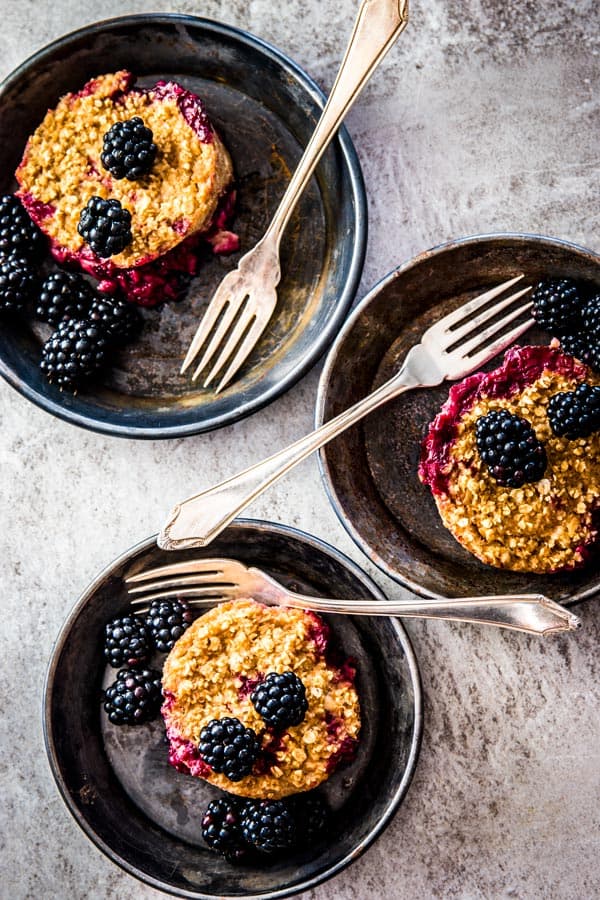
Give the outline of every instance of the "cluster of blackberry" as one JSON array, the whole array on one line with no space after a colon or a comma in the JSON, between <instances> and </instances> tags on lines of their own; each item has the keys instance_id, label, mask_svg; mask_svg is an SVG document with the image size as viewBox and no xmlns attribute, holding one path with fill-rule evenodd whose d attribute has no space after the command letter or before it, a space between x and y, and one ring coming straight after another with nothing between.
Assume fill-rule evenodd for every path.
<instances>
[{"instance_id":1,"label":"cluster of blackberry","mask_svg":"<svg viewBox=\"0 0 600 900\"><path fill-rule=\"evenodd\" d=\"M586 282L578 282L571 278L543 280L537 285L532 294L533 307L532 314L539 325L560 341L562 350L583 362L595 371L600 372L600 292L596 286Z\"/></svg>"},{"instance_id":2,"label":"cluster of blackberry","mask_svg":"<svg viewBox=\"0 0 600 900\"><path fill-rule=\"evenodd\" d=\"M239 719L232 717L210 720L200 733L199 751L204 761L216 773L223 774L230 780L236 782L249 775L260 752L260 740L253 729L244 726ZM281 730L301 723L305 717L308 706L304 684L295 673L289 671L284 673L269 673L253 692L250 698L255 708L267 725L275 730Z\"/></svg>"},{"instance_id":3,"label":"cluster of blackberry","mask_svg":"<svg viewBox=\"0 0 600 900\"><path fill-rule=\"evenodd\" d=\"M588 284L565 278L541 281L532 292L532 313L538 324L560 340L562 350L575 357L596 371L600 372L600 292ZM500 485L514 488L542 479L547 465L546 452L529 422L505 410L494 410L476 421L476 441L479 454L492 476ZM559 392L550 399L547 410L549 423L554 434L573 440L587 437L600 429L600 388L583 383L573 391Z\"/></svg>"},{"instance_id":4,"label":"cluster of blackberry","mask_svg":"<svg viewBox=\"0 0 600 900\"><path fill-rule=\"evenodd\" d=\"M318 792L304 795L298 795L288 800L237 800L233 797L221 798L209 804L202 821L202 835L209 848L223 856L231 862L255 861L261 857L272 857L287 851L307 848L317 843L324 833L330 818L328 807Z\"/></svg>"},{"instance_id":5,"label":"cluster of blackberry","mask_svg":"<svg viewBox=\"0 0 600 900\"><path fill-rule=\"evenodd\" d=\"M138 180L151 171L155 160L158 147L154 144L152 131L146 127L140 117L136 116L128 120L116 122L103 137L102 165L116 179ZM132 242L131 213L115 198L106 199L99 196L92 196L80 214L78 232L96 255L102 258L108 258L122 252Z\"/></svg>"},{"instance_id":6,"label":"cluster of blackberry","mask_svg":"<svg viewBox=\"0 0 600 900\"><path fill-rule=\"evenodd\" d=\"M517 415L504 409L492 411L478 419L475 427L478 452L493 478L502 486L517 488L526 483L535 482L543 478L547 465L547 455L544 447L537 437L530 423ZM572 391L558 392L550 398L547 407L548 420L554 435L572 440L587 437L600 430L600 386L593 386L583 382Z\"/></svg>"},{"instance_id":7,"label":"cluster of blackberry","mask_svg":"<svg viewBox=\"0 0 600 900\"><path fill-rule=\"evenodd\" d=\"M141 327L141 319L138 310L125 300L100 294L93 290L89 282L80 275L62 270L53 271L44 278L39 271L47 241L15 195L8 194L0 197L0 313L7 315L24 315L30 311L32 316L51 325L55 329L43 346L40 366L49 381L63 387L76 388L106 364L110 353L136 337Z\"/></svg>"},{"instance_id":8,"label":"cluster of blackberry","mask_svg":"<svg viewBox=\"0 0 600 900\"><path fill-rule=\"evenodd\" d=\"M105 627L104 657L113 668L121 667L116 679L105 691L103 704L110 721L118 725L137 725L148 721L158 714L161 702L161 676L157 670L140 668L149 662L154 651L168 652L191 623L192 613L184 600L155 600L144 618L131 614L111 620Z\"/></svg>"}]
</instances>

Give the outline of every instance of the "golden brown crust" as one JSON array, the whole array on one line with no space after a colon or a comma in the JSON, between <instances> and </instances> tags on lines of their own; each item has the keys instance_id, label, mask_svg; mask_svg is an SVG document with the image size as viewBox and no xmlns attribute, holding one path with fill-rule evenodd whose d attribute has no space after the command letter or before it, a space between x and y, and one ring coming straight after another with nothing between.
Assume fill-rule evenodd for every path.
<instances>
[{"instance_id":1,"label":"golden brown crust","mask_svg":"<svg viewBox=\"0 0 600 900\"><path fill-rule=\"evenodd\" d=\"M447 492L433 495L444 524L462 545L486 564L517 571L547 573L579 565L584 561L585 546L594 536L593 514L600 497L600 433L570 441L553 434L547 418L547 402L554 393L573 390L583 379L546 369L535 381L513 397L499 398L481 397L461 418L449 454L447 469ZM480 459L475 440L475 421L491 410L502 408L516 413L531 423L538 439L545 445L548 463L544 477L540 481L513 488L502 487L496 482ZM600 379L589 372L584 379L591 384L600 384Z\"/></svg>"},{"instance_id":2,"label":"golden brown crust","mask_svg":"<svg viewBox=\"0 0 600 900\"><path fill-rule=\"evenodd\" d=\"M166 253L187 237L207 227L217 207L218 201L232 180L232 165L227 151L212 128L209 132L210 140L202 141L182 113L174 94L131 89L132 77L127 71L97 77L77 94L67 94L47 115L29 140L16 175L20 185L19 193L28 208L42 212L33 216L54 244L76 253L85 245L77 230L80 212L93 195L118 199L132 215L132 242L123 252L110 258L119 269L138 266ZM104 135L114 123L138 115L152 131L159 151L152 171L140 180L114 179L100 161Z\"/></svg>"},{"instance_id":3,"label":"golden brown crust","mask_svg":"<svg viewBox=\"0 0 600 900\"><path fill-rule=\"evenodd\" d=\"M167 698L163 710L169 737L197 745L201 730L211 719L233 716L260 735L263 748L271 751L269 767L257 765L252 773L237 783L211 771L194 772L220 788L245 797L276 799L314 788L329 776L345 743L357 740L360 728L360 709L355 687L341 676L339 669L328 665L314 639L314 630L321 620L305 611L264 606L248 599L234 601L217 606L195 621L178 641L166 660L163 675L163 690ZM293 670L305 685L309 709L303 722L286 730L281 740L265 729L264 722L252 705L246 685L272 672L282 672Z\"/></svg>"}]
</instances>

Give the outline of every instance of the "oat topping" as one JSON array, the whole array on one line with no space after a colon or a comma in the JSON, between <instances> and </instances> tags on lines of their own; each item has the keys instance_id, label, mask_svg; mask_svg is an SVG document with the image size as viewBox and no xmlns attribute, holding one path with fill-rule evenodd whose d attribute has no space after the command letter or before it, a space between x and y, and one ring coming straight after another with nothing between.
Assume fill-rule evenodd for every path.
<instances>
[{"instance_id":1,"label":"oat topping","mask_svg":"<svg viewBox=\"0 0 600 900\"><path fill-rule=\"evenodd\" d=\"M228 153L209 123L198 99L178 85L160 83L148 90L134 89L132 74L122 71L96 78L77 93L67 95L51 110L29 140L16 176L20 186L19 195L34 220L50 238L54 246L75 254L85 250L83 240L77 231L79 215L92 196L117 199L132 215L132 243L110 260L116 267L129 268L144 264L164 254L189 236L207 227L216 210L220 198L232 180L232 167ZM103 138L112 126L139 115L153 134L158 150L151 172L134 182L115 178L102 165Z\"/></svg>"},{"instance_id":2,"label":"oat topping","mask_svg":"<svg viewBox=\"0 0 600 900\"><path fill-rule=\"evenodd\" d=\"M572 440L554 435L548 419L547 406L551 397L561 391L573 391L581 381L596 386L600 379L584 367L562 364L567 358L548 348L548 366L539 372L531 383L520 386L517 392L494 393L495 374L504 375L503 367L489 374L472 396L472 404L462 409L439 455L437 466L429 459L423 457L419 473L422 481L432 486L434 498L444 524L462 544L484 562L498 567L527 572L547 573L582 565L597 533L596 511L600 497L600 432ZM475 424L480 417L498 409L505 409L527 420L546 449L548 464L541 480L514 488L501 487L491 476L477 450ZM518 348L524 361L528 351L536 348ZM436 426L437 419L430 428L429 440ZM514 364L516 351L511 351Z\"/></svg>"},{"instance_id":3,"label":"oat topping","mask_svg":"<svg viewBox=\"0 0 600 900\"><path fill-rule=\"evenodd\" d=\"M163 673L164 717L171 746L170 761L183 771L202 777L226 791L248 797L275 799L314 788L329 776L337 764L356 744L360 729L359 701L354 686L343 670L331 664L315 636L318 617L300 610L266 607L248 598L217 606L195 621L178 641L166 660ZM211 771L196 751L201 730L210 720L228 716L236 718L260 736L262 751L252 773L235 783ZM252 703L248 686L260 684L267 673L294 671L305 685L308 708L303 722L279 732L267 727Z\"/></svg>"}]
</instances>

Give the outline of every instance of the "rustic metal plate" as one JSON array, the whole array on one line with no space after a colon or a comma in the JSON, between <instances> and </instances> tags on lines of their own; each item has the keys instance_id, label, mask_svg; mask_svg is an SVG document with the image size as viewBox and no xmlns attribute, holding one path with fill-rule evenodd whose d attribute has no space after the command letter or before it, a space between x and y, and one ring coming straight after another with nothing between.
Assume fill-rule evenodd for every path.
<instances>
[{"instance_id":1,"label":"rustic metal plate","mask_svg":"<svg viewBox=\"0 0 600 900\"><path fill-rule=\"evenodd\" d=\"M582 570L567 574L545 576L508 572L484 565L464 549L443 526L429 490L417 478L420 445L428 426L448 396L448 381L440 387L409 392L384 406L321 450L320 463L326 489L343 525L367 556L393 578L419 594L429 596L463 596L518 592L542 592L559 601L575 601L595 592L600 584L600 562L597 558ZM317 424L323 423L371 392L396 372L409 349L432 323L477 294L521 272L531 284L543 278L568 276L587 279L600 285L600 257L590 251L565 242L531 235L493 235L468 238L447 244L420 255L383 279L356 308L331 350L320 381L316 414ZM548 343L549 334L531 329L518 343ZM499 356L485 367L490 370L500 363Z\"/></svg>"},{"instance_id":2,"label":"rustic metal plate","mask_svg":"<svg viewBox=\"0 0 600 900\"><path fill-rule=\"evenodd\" d=\"M377 587L356 565L333 548L290 527L239 519L218 537L208 550L169 552L159 550L154 537L131 549L100 574L82 595L59 635L48 670L45 693L45 740L52 771L69 810L93 842L115 862L146 883L185 898L287 897L324 881L356 859L385 828L404 797L416 766L422 731L422 703L418 667L403 625L393 618L325 616L342 648L357 659L357 686L361 704L362 726L358 757L352 765L335 773L323 788L334 814L325 841L311 849L262 865L233 866L206 848L200 836L200 820L208 802L222 793L201 780L177 773L168 763L164 729L159 722L135 728L111 726L101 709L101 687L115 677L115 669L107 670L102 653L104 623L132 608L122 579L138 570L198 556L232 557L260 567L289 587L313 595L386 600Z\"/></svg>"},{"instance_id":3,"label":"rustic metal plate","mask_svg":"<svg viewBox=\"0 0 600 900\"><path fill-rule=\"evenodd\" d=\"M74 423L106 433L132 437L173 437L215 429L254 412L287 389L315 363L339 330L359 283L366 243L366 202L360 167L352 144L344 128L325 154L286 231L282 244L282 279L276 313L240 376L220 396L179 375L180 365L208 301L227 271L235 267L241 254L253 246L266 229L320 114L324 96L312 80L288 58L262 41L232 27L189 16L153 14L120 18L89 26L57 41L32 57L6 79L0 91L0 189L13 190L12 176L29 135L64 93L78 89L92 76L126 67L137 75L141 85L151 85L159 78L173 78L202 97L234 160L238 191L237 212L232 226L241 236L241 252L216 258L207 251L205 263L184 299L144 313L145 327L141 338L121 353L104 380L74 395L46 383L38 368L41 341L50 333L50 328L4 322L0 336L0 372L14 387L43 408Z\"/></svg>"}]
</instances>

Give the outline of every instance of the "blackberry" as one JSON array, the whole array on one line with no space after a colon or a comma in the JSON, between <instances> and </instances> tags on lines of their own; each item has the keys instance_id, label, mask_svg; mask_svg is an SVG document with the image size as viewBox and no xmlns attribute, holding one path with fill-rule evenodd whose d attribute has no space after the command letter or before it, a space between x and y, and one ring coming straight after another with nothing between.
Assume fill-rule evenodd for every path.
<instances>
[{"instance_id":1,"label":"blackberry","mask_svg":"<svg viewBox=\"0 0 600 900\"><path fill-rule=\"evenodd\" d=\"M600 293L596 293L587 300L583 308L582 315L583 332L589 336L593 336L597 340L600 336Z\"/></svg>"},{"instance_id":2,"label":"blackberry","mask_svg":"<svg viewBox=\"0 0 600 900\"><path fill-rule=\"evenodd\" d=\"M0 313L13 314L22 312L27 304L32 300L37 286L37 280L35 275L26 259L13 256L0 256Z\"/></svg>"},{"instance_id":3,"label":"blackberry","mask_svg":"<svg viewBox=\"0 0 600 900\"><path fill-rule=\"evenodd\" d=\"M127 615L110 621L105 627L105 634L104 655L109 664L116 668L125 664L131 667L141 665L148 660L152 652L152 640L150 632L143 620L135 615Z\"/></svg>"},{"instance_id":4,"label":"blackberry","mask_svg":"<svg viewBox=\"0 0 600 900\"><path fill-rule=\"evenodd\" d=\"M45 237L26 211L18 197L12 194L7 194L0 197L0 255L4 256L15 255L36 261L42 254L46 245Z\"/></svg>"},{"instance_id":5,"label":"blackberry","mask_svg":"<svg viewBox=\"0 0 600 900\"><path fill-rule=\"evenodd\" d=\"M177 641L193 621L193 615L186 602L182 600L154 600L151 605L145 621L151 633L157 650L161 652L169 652Z\"/></svg>"},{"instance_id":6,"label":"blackberry","mask_svg":"<svg viewBox=\"0 0 600 900\"><path fill-rule=\"evenodd\" d=\"M46 342L42 350L42 358L40 366L49 381L63 387L74 388L88 379L102 367L106 360L108 342L104 332L93 323L82 320L69 319L61 322L56 330Z\"/></svg>"},{"instance_id":7,"label":"blackberry","mask_svg":"<svg viewBox=\"0 0 600 900\"><path fill-rule=\"evenodd\" d=\"M77 231L90 247L99 257L106 258L120 253L132 241L131 224L131 213L123 207L117 199L110 199L106 200L98 196L93 196L81 212Z\"/></svg>"},{"instance_id":8,"label":"blackberry","mask_svg":"<svg viewBox=\"0 0 600 900\"><path fill-rule=\"evenodd\" d=\"M261 801L249 801L242 811L241 822L242 833L246 842L262 853L271 854L292 848L297 842L297 828L290 807L280 800L263 800Z\"/></svg>"},{"instance_id":9,"label":"blackberry","mask_svg":"<svg viewBox=\"0 0 600 900\"><path fill-rule=\"evenodd\" d=\"M323 835L329 823L330 813L326 803L319 793L307 793L293 798L291 809L296 826L298 845L305 847L309 847L315 844Z\"/></svg>"},{"instance_id":10,"label":"blackberry","mask_svg":"<svg viewBox=\"0 0 600 900\"><path fill-rule=\"evenodd\" d=\"M597 372L600 372L600 333L596 336L592 333L585 333L580 331L569 335L565 335L560 338L561 350L579 360Z\"/></svg>"},{"instance_id":11,"label":"blackberry","mask_svg":"<svg viewBox=\"0 0 600 900\"><path fill-rule=\"evenodd\" d=\"M301 680L292 670L281 674L275 673L269 673L264 680L252 693L250 697L252 704L268 725L276 729L281 729L300 724L304 719L308 706L305 689Z\"/></svg>"},{"instance_id":12,"label":"blackberry","mask_svg":"<svg viewBox=\"0 0 600 900\"><path fill-rule=\"evenodd\" d=\"M104 295L98 295L92 304L88 316L89 320L100 326L110 341L115 346L121 346L136 338L142 326L141 316L137 308L131 303L121 298Z\"/></svg>"},{"instance_id":13,"label":"blackberry","mask_svg":"<svg viewBox=\"0 0 600 900\"><path fill-rule=\"evenodd\" d=\"M135 180L140 178L151 170L157 153L157 147L153 142L153 134L138 115L128 120L116 122L103 137L103 151L101 155L101 160L104 167L118 180L125 178L129 180Z\"/></svg>"},{"instance_id":14,"label":"blackberry","mask_svg":"<svg viewBox=\"0 0 600 900\"><path fill-rule=\"evenodd\" d=\"M249 849L243 839L240 821L240 804L231 798L219 798L209 804L202 820L202 837L210 849L224 856L231 862L240 861L248 855Z\"/></svg>"},{"instance_id":15,"label":"blackberry","mask_svg":"<svg viewBox=\"0 0 600 900\"><path fill-rule=\"evenodd\" d=\"M478 419L476 425L476 441L480 457L489 469L491 475L500 485L513 488L520 487L525 483L538 481L543 475L547 465L547 459L544 446L537 438L530 423L516 415L504 410L494 410Z\"/></svg>"},{"instance_id":16,"label":"blackberry","mask_svg":"<svg viewBox=\"0 0 600 900\"><path fill-rule=\"evenodd\" d=\"M558 436L563 436L570 440L588 437L600 428L600 387L592 386L586 383L581 383L574 391L560 392L554 395L549 401L547 410L549 423L554 434Z\"/></svg>"},{"instance_id":17,"label":"blackberry","mask_svg":"<svg viewBox=\"0 0 600 900\"><path fill-rule=\"evenodd\" d=\"M83 319L87 317L94 297L93 291L87 281L78 274L60 270L50 273L42 284L35 315L40 319L54 325L66 319Z\"/></svg>"},{"instance_id":18,"label":"blackberry","mask_svg":"<svg viewBox=\"0 0 600 900\"><path fill-rule=\"evenodd\" d=\"M255 732L251 729L245 727L239 719L231 717L225 717L221 719L213 719L201 730L198 748L201 756L214 772L223 774L232 781L237 782L250 773L260 750L260 745Z\"/></svg>"},{"instance_id":19,"label":"blackberry","mask_svg":"<svg viewBox=\"0 0 600 900\"><path fill-rule=\"evenodd\" d=\"M151 720L157 715L162 701L160 673L153 669L138 670L125 668L120 670L115 681L105 690L103 705L110 721L116 725L139 725Z\"/></svg>"},{"instance_id":20,"label":"blackberry","mask_svg":"<svg viewBox=\"0 0 600 900\"><path fill-rule=\"evenodd\" d=\"M578 328L582 306L582 297L580 289L577 283L571 279L554 279L542 281L538 284L530 296L533 302L532 315L539 325L554 335L560 336Z\"/></svg>"}]
</instances>

